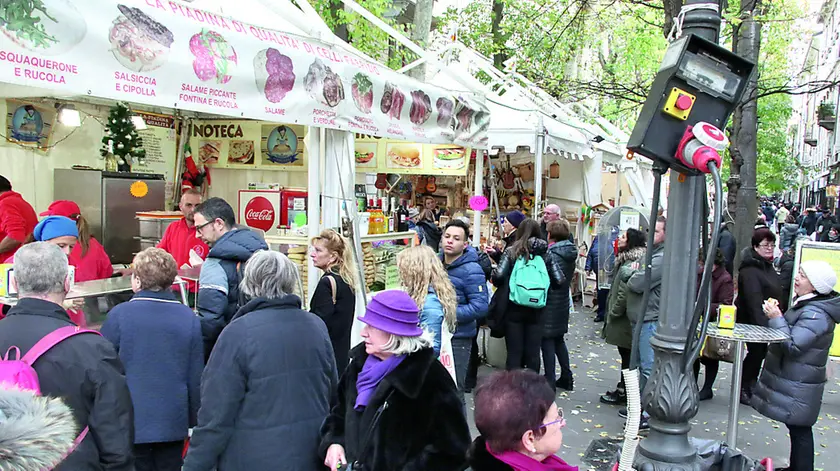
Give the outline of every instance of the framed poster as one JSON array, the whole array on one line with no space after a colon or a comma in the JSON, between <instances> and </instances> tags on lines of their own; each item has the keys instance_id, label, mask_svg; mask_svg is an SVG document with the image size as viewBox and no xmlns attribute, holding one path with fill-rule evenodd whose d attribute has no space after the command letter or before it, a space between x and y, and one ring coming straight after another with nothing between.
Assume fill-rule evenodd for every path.
<instances>
[{"instance_id":1,"label":"framed poster","mask_svg":"<svg viewBox=\"0 0 840 471\"><path fill-rule=\"evenodd\" d=\"M7 120L6 137L9 142L25 146L29 146L43 150L48 148L52 130L56 115L55 110L47 107L17 100L7 99Z\"/></svg>"},{"instance_id":2,"label":"framed poster","mask_svg":"<svg viewBox=\"0 0 840 471\"><path fill-rule=\"evenodd\" d=\"M838 275L840 275L840 244L824 242L800 241L796 247L793 275L795 277L799 270L801 263L805 261L818 260L828 262ZM836 328L833 340L830 350L830 355L836 357L840 357L840 337ZM834 291L840 291L840 277L838 277L838 282L835 284ZM791 288L791 296L789 300L791 306L794 297L793 288ZM793 280L791 280L791 287L793 287Z\"/></svg>"},{"instance_id":3,"label":"framed poster","mask_svg":"<svg viewBox=\"0 0 840 471\"><path fill-rule=\"evenodd\" d=\"M355 158L356 168L361 169L376 169L378 164L378 142L365 142L355 141Z\"/></svg>"},{"instance_id":4,"label":"framed poster","mask_svg":"<svg viewBox=\"0 0 840 471\"><path fill-rule=\"evenodd\" d=\"M263 124L261 140L261 167L275 167L282 168L297 167L302 168L304 164L304 127L281 124Z\"/></svg>"}]
</instances>

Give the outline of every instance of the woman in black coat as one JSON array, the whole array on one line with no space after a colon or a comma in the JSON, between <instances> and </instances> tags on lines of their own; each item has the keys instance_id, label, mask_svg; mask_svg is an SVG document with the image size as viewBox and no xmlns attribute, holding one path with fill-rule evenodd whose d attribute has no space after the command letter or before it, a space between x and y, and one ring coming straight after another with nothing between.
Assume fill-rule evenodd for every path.
<instances>
[{"instance_id":1,"label":"woman in black coat","mask_svg":"<svg viewBox=\"0 0 840 471\"><path fill-rule=\"evenodd\" d=\"M334 471L350 462L354 470L375 471L462 471L465 467L465 457L470 441L470 433L456 386L446 368L436 359L431 344L430 334L419 327L419 309L409 295L403 291L389 290L373 297L360 321L366 324L362 331L363 342L351 351L351 363L343 374L328 417L322 428L319 452L325 466Z\"/></svg>"},{"instance_id":2,"label":"woman in black coat","mask_svg":"<svg viewBox=\"0 0 840 471\"><path fill-rule=\"evenodd\" d=\"M337 384L337 375L331 343L324 323L316 316L300 309L300 299L292 293L298 284L296 266L279 252L260 250L251 257L243 273L242 291L249 300L236 314L220 335L202 377L200 410L184 465L183 471L227 471L285 469L299 471L319 471L323 469L318 456L319 430L329 412L330 398Z\"/></svg>"},{"instance_id":3,"label":"woman in black coat","mask_svg":"<svg viewBox=\"0 0 840 471\"><path fill-rule=\"evenodd\" d=\"M505 340L507 351L506 369L510 370L524 368L539 372L541 364L540 355L542 332L541 317L545 308L539 309L518 305L508 299L505 315ZM513 245L505 250L497 267L491 276L491 280L496 287L509 284L517 260L532 257L541 257L546 265L550 283L545 289L549 289L552 284L559 287L566 279L559 265L547 256L547 243L540 238L540 226L534 219L526 218L518 227L515 233L517 238Z\"/></svg>"},{"instance_id":4,"label":"woman in black coat","mask_svg":"<svg viewBox=\"0 0 840 471\"><path fill-rule=\"evenodd\" d=\"M546 306L541 317L543 329L541 345L546 379L552 387L564 389L569 391L573 390L573 376L570 366L569 355L564 336L568 331L570 308L570 284L575 272L575 265L578 254L577 249L570 239L571 234L569 222L564 219L549 222L546 227L549 245L547 259L561 269L563 276L562 282L549 288ZM561 371L561 377L555 380L555 357L559 360Z\"/></svg>"},{"instance_id":5,"label":"woman in black coat","mask_svg":"<svg viewBox=\"0 0 840 471\"><path fill-rule=\"evenodd\" d=\"M766 300L771 299L780 300L783 296L780 279L773 266L774 252L776 237L768 228L761 228L754 231L751 242L752 247L746 248L742 253L738 279L738 295L735 303L737 310L737 323L767 326L767 319L763 312L763 305ZM767 344L761 343L747 343L748 352L743 363L741 402L748 405L752 394L752 389L759 375L767 350Z\"/></svg>"},{"instance_id":6,"label":"woman in black coat","mask_svg":"<svg viewBox=\"0 0 840 471\"><path fill-rule=\"evenodd\" d=\"M311 241L313 265L324 272L313 294L310 304L310 311L320 317L326 325L334 351L337 369L341 373L349 362L350 340L355 310L356 297L354 288L356 281L356 268L349 242L334 230L327 229Z\"/></svg>"}]
</instances>

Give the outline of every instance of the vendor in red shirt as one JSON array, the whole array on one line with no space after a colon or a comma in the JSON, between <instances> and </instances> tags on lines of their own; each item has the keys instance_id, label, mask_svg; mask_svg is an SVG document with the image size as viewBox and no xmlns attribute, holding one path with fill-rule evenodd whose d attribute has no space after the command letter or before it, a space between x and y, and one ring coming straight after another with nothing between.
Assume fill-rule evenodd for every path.
<instances>
[{"instance_id":1,"label":"vendor in red shirt","mask_svg":"<svg viewBox=\"0 0 840 471\"><path fill-rule=\"evenodd\" d=\"M170 224L167 228L162 239L156 247L164 250L173 256L179 269L200 266L209 252L209 247L202 241L196 237L196 228L194 220L194 210L202 201L202 195L197 189L191 188L182 194L179 206L184 218ZM191 282L190 289L191 293L195 291L195 286Z\"/></svg>"},{"instance_id":2,"label":"vendor in red shirt","mask_svg":"<svg viewBox=\"0 0 840 471\"><path fill-rule=\"evenodd\" d=\"M12 191L11 183L4 177L0 175L0 263L4 263L13 256L17 249L24 244L31 241L33 229L38 223L38 218L32 206L24 200L19 193Z\"/></svg>"},{"instance_id":3,"label":"vendor in red shirt","mask_svg":"<svg viewBox=\"0 0 840 471\"><path fill-rule=\"evenodd\" d=\"M69 264L75 266L75 281L80 282L108 278L113 275L113 268L109 257L100 243L91 235L88 223L81 213L79 207L75 202L66 200L59 200L52 203L46 212L41 212L40 216L63 216L75 221L78 232L78 240L69 255Z\"/></svg>"}]
</instances>

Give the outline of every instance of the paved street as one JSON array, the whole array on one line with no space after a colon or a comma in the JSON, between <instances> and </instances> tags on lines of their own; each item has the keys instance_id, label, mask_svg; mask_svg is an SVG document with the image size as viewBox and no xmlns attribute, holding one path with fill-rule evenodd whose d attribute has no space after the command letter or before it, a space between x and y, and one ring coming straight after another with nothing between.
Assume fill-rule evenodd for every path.
<instances>
[{"instance_id":1,"label":"paved street","mask_svg":"<svg viewBox=\"0 0 840 471\"><path fill-rule=\"evenodd\" d=\"M578 312L573 314L567 341L570 351L572 368L575 373L575 391L570 393L558 392L558 405L564 408L569 423L564 430L564 446L561 456L571 464L580 466L581 471L592 470L602 471L608 469L606 464L590 458L606 455L609 450L600 443L622 439L624 420L617 416L617 407L601 404L598 399L601 393L614 387L618 379L620 367L618 354L614 347L604 343L599 334L601 323L595 324L588 309L578 307ZM740 406L739 447L751 458L771 457L777 466L787 465L789 442L786 426L765 418L747 406ZM821 416L814 429L817 469L829 470L838 469L828 464L840 460L840 449L837 445L840 434L840 377L840 366L834 365L835 377L830 377L826 389ZM692 437L725 440L728 412L731 365L722 362L716 383L715 398L700 403L700 411L693 421ZM479 375L486 375L493 370L484 366ZM602 440L594 444L593 440Z\"/></svg>"}]
</instances>

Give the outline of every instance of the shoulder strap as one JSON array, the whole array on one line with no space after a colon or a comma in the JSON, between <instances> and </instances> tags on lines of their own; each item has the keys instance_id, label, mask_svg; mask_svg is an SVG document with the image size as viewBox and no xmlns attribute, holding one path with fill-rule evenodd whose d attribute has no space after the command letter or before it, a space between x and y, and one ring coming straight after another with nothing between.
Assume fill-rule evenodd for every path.
<instances>
[{"instance_id":1,"label":"shoulder strap","mask_svg":"<svg viewBox=\"0 0 840 471\"><path fill-rule=\"evenodd\" d=\"M57 329L40 339L25 355L21 360L31 366L45 353L59 343L73 336L88 333L101 335L98 331L83 329L78 326L66 326Z\"/></svg>"},{"instance_id":2,"label":"shoulder strap","mask_svg":"<svg viewBox=\"0 0 840 471\"><path fill-rule=\"evenodd\" d=\"M337 301L337 287L336 282L334 278L331 274L329 274L325 277L327 277L330 283L332 292L332 299L333 305L335 305Z\"/></svg>"}]
</instances>

